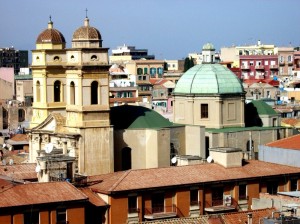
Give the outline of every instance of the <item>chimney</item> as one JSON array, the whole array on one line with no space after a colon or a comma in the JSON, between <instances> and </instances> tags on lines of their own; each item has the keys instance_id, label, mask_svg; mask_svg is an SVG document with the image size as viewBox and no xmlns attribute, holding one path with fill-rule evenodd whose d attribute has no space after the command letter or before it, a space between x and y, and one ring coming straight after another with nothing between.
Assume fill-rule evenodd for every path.
<instances>
[{"instance_id":1,"label":"chimney","mask_svg":"<svg viewBox=\"0 0 300 224\"><path fill-rule=\"evenodd\" d=\"M241 167L242 165L242 157L243 159L242 149L238 148L218 147L214 148L209 148L210 155L215 163L217 163L225 167L225 168L234 167Z\"/></svg>"}]
</instances>

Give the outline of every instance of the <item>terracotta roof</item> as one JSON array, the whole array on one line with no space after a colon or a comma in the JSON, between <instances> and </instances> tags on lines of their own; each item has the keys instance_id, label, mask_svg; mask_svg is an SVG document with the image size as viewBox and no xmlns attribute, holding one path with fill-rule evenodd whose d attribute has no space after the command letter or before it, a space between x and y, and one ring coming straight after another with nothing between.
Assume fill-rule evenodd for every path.
<instances>
[{"instance_id":1,"label":"terracotta roof","mask_svg":"<svg viewBox=\"0 0 300 224\"><path fill-rule=\"evenodd\" d=\"M82 188L78 189L81 190L88 198L90 202L91 203L96 206L98 207L101 206L108 206L106 202L105 204L105 201L90 189L88 188Z\"/></svg>"},{"instance_id":2,"label":"terracotta roof","mask_svg":"<svg viewBox=\"0 0 300 224\"><path fill-rule=\"evenodd\" d=\"M252 223L260 223L260 219L266 217L271 217L272 213L275 209L274 208L272 209L265 209L249 211L232 213L224 214L222 216L223 219L226 224L235 224L242 223L240 224L248 223L248 215L249 213L252 214Z\"/></svg>"},{"instance_id":3,"label":"terracotta roof","mask_svg":"<svg viewBox=\"0 0 300 224\"><path fill-rule=\"evenodd\" d=\"M150 78L149 80L152 85L161 85L168 81L169 81L169 80L161 78Z\"/></svg>"},{"instance_id":4,"label":"terracotta roof","mask_svg":"<svg viewBox=\"0 0 300 224\"><path fill-rule=\"evenodd\" d=\"M11 138L10 139L14 141L27 141L28 143L28 139L26 134L17 134L15 135Z\"/></svg>"},{"instance_id":5,"label":"terracotta roof","mask_svg":"<svg viewBox=\"0 0 300 224\"><path fill-rule=\"evenodd\" d=\"M175 186L221 181L263 177L287 174L300 174L300 168L254 160L250 160L243 167L225 168L222 166L215 163L199 164L195 165L172 167L147 169L131 170L118 172L90 177L89 180L100 180L103 182L90 186L95 192L109 193L114 192L136 190L143 190L151 188L155 188Z\"/></svg>"},{"instance_id":6,"label":"terracotta roof","mask_svg":"<svg viewBox=\"0 0 300 224\"><path fill-rule=\"evenodd\" d=\"M266 144L266 146L281 148L289 149L300 150L300 134L286 138L282 139Z\"/></svg>"},{"instance_id":7,"label":"terracotta roof","mask_svg":"<svg viewBox=\"0 0 300 224\"><path fill-rule=\"evenodd\" d=\"M34 163L24 163L26 164L7 165L1 165L0 168L0 175L2 175L10 177L14 179L23 180L37 180L37 175L35 171L36 164Z\"/></svg>"},{"instance_id":8,"label":"terracotta roof","mask_svg":"<svg viewBox=\"0 0 300 224\"><path fill-rule=\"evenodd\" d=\"M13 186L5 191L0 193L1 200L0 201L0 207L9 207L26 205L39 204L61 202L84 200L87 200L87 196L85 195L71 184L67 182L49 182L47 183L32 183Z\"/></svg>"},{"instance_id":9,"label":"terracotta roof","mask_svg":"<svg viewBox=\"0 0 300 224\"><path fill-rule=\"evenodd\" d=\"M281 120L281 124L287 126L295 127L299 126L300 128L300 119L292 118L282 118Z\"/></svg>"}]
</instances>

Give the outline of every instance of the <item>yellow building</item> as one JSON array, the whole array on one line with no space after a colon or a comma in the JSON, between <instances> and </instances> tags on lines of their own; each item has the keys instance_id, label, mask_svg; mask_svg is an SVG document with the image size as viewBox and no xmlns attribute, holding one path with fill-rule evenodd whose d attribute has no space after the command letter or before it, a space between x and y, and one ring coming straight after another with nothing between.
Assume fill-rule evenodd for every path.
<instances>
[{"instance_id":1,"label":"yellow building","mask_svg":"<svg viewBox=\"0 0 300 224\"><path fill-rule=\"evenodd\" d=\"M49 152L62 149L64 156L55 159L63 166L68 166L68 178L73 173L89 174L108 173L113 171L113 129L110 125L109 88L108 69L108 48L103 48L100 32L95 28L89 25L89 19L85 18L84 25L78 28L73 35L71 48L67 50L64 36L57 30L53 28L53 23L50 18L47 29L40 33L36 41L36 50L32 50L32 69L34 96L33 109L33 115L30 127L30 162L37 160L40 178L45 181L49 180L51 174L44 169L51 163L51 158L46 158Z\"/></svg>"}]
</instances>

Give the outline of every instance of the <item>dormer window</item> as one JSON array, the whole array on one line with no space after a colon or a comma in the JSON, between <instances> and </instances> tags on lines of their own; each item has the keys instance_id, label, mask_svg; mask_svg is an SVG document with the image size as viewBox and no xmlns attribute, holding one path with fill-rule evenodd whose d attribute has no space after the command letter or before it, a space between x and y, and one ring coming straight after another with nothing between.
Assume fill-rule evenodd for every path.
<instances>
[{"instance_id":1,"label":"dormer window","mask_svg":"<svg viewBox=\"0 0 300 224\"><path fill-rule=\"evenodd\" d=\"M53 61L59 61L60 59L60 57L59 56L55 56L53 59L55 60Z\"/></svg>"},{"instance_id":2,"label":"dormer window","mask_svg":"<svg viewBox=\"0 0 300 224\"><path fill-rule=\"evenodd\" d=\"M92 55L91 58L92 61L94 61L98 59L97 55Z\"/></svg>"}]
</instances>

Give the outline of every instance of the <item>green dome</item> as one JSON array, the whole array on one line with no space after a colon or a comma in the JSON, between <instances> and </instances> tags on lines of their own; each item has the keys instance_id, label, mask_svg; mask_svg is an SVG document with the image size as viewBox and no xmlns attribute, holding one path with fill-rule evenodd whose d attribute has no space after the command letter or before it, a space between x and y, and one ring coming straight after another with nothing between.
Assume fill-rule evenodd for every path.
<instances>
[{"instance_id":1,"label":"green dome","mask_svg":"<svg viewBox=\"0 0 300 224\"><path fill-rule=\"evenodd\" d=\"M205 94L244 94L243 86L241 82L236 75L227 68L222 65L218 64L201 64L195 66L191 68L181 76L176 85L174 92L175 95L198 94L204 95Z\"/></svg>"},{"instance_id":2,"label":"green dome","mask_svg":"<svg viewBox=\"0 0 300 224\"><path fill-rule=\"evenodd\" d=\"M111 123L114 127L114 129L157 129L162 128L169 127L173 126L173 123L171 122L156 111L140 106L126 105L122 105L124 106L119 106L111 107L110 109L110 113Z\"/></svg>"},{"instance_id":3,"label":"green dome","mask_svg":"<svg viewBox=\"0 0 300 224\"><path fill-rule=\"evenodd\" d=\"M215 50L214 46L212 46L214 45L210 43L206 43L205 46L204 44L202 50Z\"/></svg>"}]
</instances>

